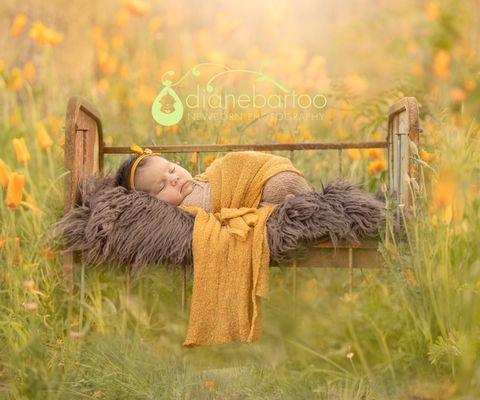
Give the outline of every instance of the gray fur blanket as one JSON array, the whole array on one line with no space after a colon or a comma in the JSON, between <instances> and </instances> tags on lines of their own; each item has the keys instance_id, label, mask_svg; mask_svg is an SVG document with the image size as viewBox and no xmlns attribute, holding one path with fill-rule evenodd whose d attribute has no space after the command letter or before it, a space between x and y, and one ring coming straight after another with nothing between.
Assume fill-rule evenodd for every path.
<instances>
[{"instance_id":1,"label":"gray fur blanket","mask_svg":"<svg viewBox=\"0 0 480 400\"><path fill-rule=\"evenodd\" d=\"M102 177L96 174L85 181L78 205L63 216L53 227L53 236L61 239L63 251L79 251L87 264L111 263L115 265L130 265L138 269L148 265L161 264L168 269L182 267L191 275L193 266L192 243L194 216L174 206L142 192L130 191L122 187L114 186L112 176ZM385 204L380 192L374 195L357 188L353 183L338 179L323 185L321 189L288 198L278 205L267 221L267 232L271 264L279 264L294 257L300 257L314 243L330 240L336 245L342 239L358 244L361 239L379 237L379 229L385 221Z\"/></svg>"}]
</instances>

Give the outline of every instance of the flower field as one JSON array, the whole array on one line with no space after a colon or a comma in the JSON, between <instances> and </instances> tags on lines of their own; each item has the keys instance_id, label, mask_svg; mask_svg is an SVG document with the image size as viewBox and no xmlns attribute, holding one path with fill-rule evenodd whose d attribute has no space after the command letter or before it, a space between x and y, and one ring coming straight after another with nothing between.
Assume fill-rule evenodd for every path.
<instances>
[{"instance_id":1,"label":"flower field","mask_svg":"<svg viewBox=\"0 0 480 400\"><path fill-rule=\"evenodd\" d=\"M0 7L0 352L0 399L315 399L476 399L480 397L480 147L479 140L480 80L480 3L476 0L385 0L241 2L127 0L103 2L54 0L50 2L5 0ZM102 114L105 145L300 143L332 141L378 141L386 139L388 107L403 97L412 96L421 104L419 190L404 238L393 237L381 246L385 268L355 271L350 292L346 269L299 269L295 278L292 269L271 269L269 301L264 302L263 339L253 344L235 344L191 349L181 348L188 324L181 312L182 273L170 273L160 266L149 266L140 275L107 266L66 268L62 263L61 244L51 238L51 225L62 217L64 196L64 143L66 103L74 94L89 100ZM298 115L298 106L287 104L279 114L260 107L230 103L220 110L215 103L197 113L187 109L179 123L164 127L152 119L152 104L168 77L180 97L213 84L217 101L251 93L252 83L267 96L284 87L308 95L322 94L328 102L324 108ZM295 163L315 187L340 175L375 193L387 180L387 149L349 149L343 152L340 171L337 151L296 151ZM194 174L222 155L216 153L173 154L172 158ZM113 173L123 158L108 154L105 169Z\"/></svg>"}]
</instances>

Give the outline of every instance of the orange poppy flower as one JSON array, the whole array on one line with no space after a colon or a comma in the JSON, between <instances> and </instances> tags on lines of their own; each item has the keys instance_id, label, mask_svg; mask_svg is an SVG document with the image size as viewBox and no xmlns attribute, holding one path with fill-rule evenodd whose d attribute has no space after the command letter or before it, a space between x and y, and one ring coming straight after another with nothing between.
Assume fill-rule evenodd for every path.
<instances>
[{"instance_id":1,"label":"orange poppy flower","mask_svg":"<svg viewBox=\"0 0 480 400\"><path fill-rule=\"evenodd\" d=\"M368 167L368 173L369 175L373 175L381 171L385 168L385 159L381 158L380 159L370 162L369 166Z\"/></svg>"},{"instance_id":2,"label":"orange poppy flower","mask_svg":"<svg viewBox=\"0 0 480 400\"><path fill-rule=\"evenodd\" d=\"M29 162L30 158L30 154L26 145L24 136L20 138L16 138L12 139L12 143L16 154L17 160L18 162L26 164Z\"/></svg>"},{"instance_id":3,"label":"orange poppy flower","mask_svg":"<svg viewBox=\"0 0 480 400\"><path fill-rule=\"evenodd\" d=\"M56 45L63 41L63 35L48 28L40 21L38 20L33 23L32 27L29 31L29 35L37 44L42 45Z\"/></svg>"},{"instance_id":4,"label":"orange poppy flower","mask_svg":"<svg viewBox=\"0 0 480 400\"><path fill-rule=\"evenodd\" d=\"M7 187L9 179L9 176L10 174L6 165L3 161L3 160L0 159L0 187Z\"/></svg>"},{"instance_id":5,"label":"orange poppy flower","mask_svg":"<svg viewBox=\"0 0 480 400\"><path fill-rule=\"evenodd\" d=\"M10 177L8 184L7 190L7 194L5 199L5 203L8 207L12 208L16 208L21 202L23 194L25 179L25 174L13 172Z\"/></svg>"},{"instance_id":6,"label":"orange poppy flower","mask_svg":"<svg viewBox=\"0 0 480 400\"><path fill-rule=\"evenodd\" d=\"M28 22L28 16L22 13L16 15L12 23L11 29L10 31L10 35L14 37L19 36L24 30L24 29Z\"/></svg>"},{"instance_id":7,"label":"orange poppy flower","mask_svg":"<svg viewBox=\"0 0 480 400\"><path fill-rule=\"evenodd\" d=\"M195 164L197 163L198 157L198 153L196 152L194 152L191 157L190 162L190 163Z\"/></svg>"},{"instance_id":8,"label":"orange poppy flower","mask_svg":"<svg viewBox=\"0 0 480 400\"><path fill-rule=\"evenodd\" d=\"M358 160L361 158L361 154L359 149L347 149L347 154L351 159Z\"/></svg>"},{"instance_id":9,"label":"orange poppy flower","mask_svg":"<svg viewBox=\"0 0 480 400\"><path fill-rule=\"evenodd\" d=\"M36 76L36 70L34 65L33 62L30 61L25 64L23 72L24 77L26 80L31 82L31 81L35 80Z\"/></svg>"},{"instance_id":10,"label":"orange poppy flower","mask_svg":"<svg viewBox=\"0 0 480 400\"><path fill-rule=\"evenodd\" d=\"M41 149L45 149L50 148L53 144L53 142L45 127L42 123L38 122L36 124L36 132L37 140L38 144Z\"/></svg>"},{"instance_id":11,"label":"orange poppy flower","mask_svg":"<svg viewBox=\"0 0 480 400\"><path fill-rule=\"evenodd\" d=\"M11 70L10 75L7 80L7 88L12 89L10 90L18 91L22 88L23 84L23 78L20 69L16 67L15 67Z\"/></svg>"},{"instance_id":12,"label":"orange poppy flower","mask_svg":"<svg viewBox=\"0 0 480 400\"><path fill-rule=\"evenodd\" d=\"M150 5L140 0L121 0L121 2L126 10L132 14L136 16L142 16L146 14L150 11Z\"/></svg>"}]
</instances>

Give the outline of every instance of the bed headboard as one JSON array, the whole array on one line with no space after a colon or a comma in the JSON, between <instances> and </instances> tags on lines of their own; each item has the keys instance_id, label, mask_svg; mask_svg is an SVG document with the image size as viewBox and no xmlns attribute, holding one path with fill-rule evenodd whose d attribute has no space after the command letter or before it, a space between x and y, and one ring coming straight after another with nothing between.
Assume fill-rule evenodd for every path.
<instances>
[{"instance_id":1,"label":"bed headboard","mask_svg":"<svg viewBox=\"0 0 480 400\"><path fill-rule=\"evenodd\" d=\"M103 151L103 132L100 114L95 107L80 97L74 96L69 99L66 112L65 131L65 142L64 146L65 154L64 160L65 164L65 170L71 172L65 176L65 182L64 213L76 206L79 199L80 189L79 185L83 177L87 177L97 172L103 173L104 164Z\"/></svg>"}]
</instances>

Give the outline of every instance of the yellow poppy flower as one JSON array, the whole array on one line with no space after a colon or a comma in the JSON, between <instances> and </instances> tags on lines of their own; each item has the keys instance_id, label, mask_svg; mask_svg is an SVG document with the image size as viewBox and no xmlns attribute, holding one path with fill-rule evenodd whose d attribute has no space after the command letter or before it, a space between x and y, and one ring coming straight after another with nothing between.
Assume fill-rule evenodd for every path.
<instances>
[{"instance_id":1,"label":"yellow poppy flower","mask_svg":"<svg viewBox=\"0 0 480 400\"><path fill-rule=\"evenodd\" d=\"M428 152L422 148L421 150L420 148L419 155L420 159L428 163L430 161L434 158L434 156L433 154Z\"/></svg>"},{"instance_id":2,"label":"yellow poppy flower","mask_svg":"<svg viewBox=\"0 0 480 400\"><path fill-rule=\"evenodd\" d=\"M34 39L37 44L41 45L45 45L47 42L47 28L42 22L37 20L33 24L29 31L29 36L33 39Z\"/></svg>"},{"instance_id":3,"label":"yellow poppy flower","mask_svg":"<svg viewBox=\"0 0 480 400\"><path fill-rule=\"evenodd\" d=\"M446 169L441 172L438 180L433 184L432 191L432 205L439 209L448 208L452 204L455 193L457 189L457 176L456 172L450 169Z\"/></svg>"},{"instance_id":4,"label":"yellow poppy flower","mask_svg":"<svg viewBox=\"0 0 480 400\"><path fill-rule=\"evenodd\" d=\"M133 15L138 16L142 16L146 14L150 11L150 5L140 0L121 0L121 2L126 10L129 12Z\"/></svg>"},{"instance_id":5,"label":"yellow poppy flower","mask_svg":"<svg viewBox=\"0 0 480 400\"><path fill-rule=\"evenodd\" d=\"M12 143L16 154L17 160L18 162L23 163L25 164L29 162L30 158L30 154L26 145L24 136L20 138L16 138L12 139Z\"/></svg>"},{"instance_id":6,"label":"yellow poppy flower","mask_svg":"<svg viewBox=\"0 0 480 400\"><path fill-rule=\"evenodd\" d=\"M163 127L159 125L158 124L155 128L155 134L157 138L161 137L163 134Z\"/></svg>"},{"instance_id":7,"label":"yellow poppy flower","mask_svg":"<svg viewBox=\"0 0 480 400\"><path fill-rule=\"evenodd\" d=\"M467 91L471 91L475 89L476 88L476 84L475 80L471 79L466 79L464 82L464 86ZM1 73L1 69L0 67L0 71ZM1 64L1 60L0 62Z\"/></svg>"},{"instance_id":8,"label":"yellow poppy flower","mask_svg":"<svg viewBox=\"0 0 480 400\"><path fill-rule=\"evenodd\" d=\"M190 160L190 163L195 164L197 163L198 158L198 154L199 153L195 152L194 153L193 152Z\"/></svg>"},{"instance_id":9,"label":"yellow poppy flower","mask_svg":"<svg viewBox=\"0 0 480 400\"><path fill-rule=\"evenodd\" d=\"M460 103L461 102L465 100L466 96L466 91L461 88L457 87L450 89L450 99L454 102Z\"/></svg>"},{"instance_id":10,"label":"yellow poppy flower","mask_svg":"<svg viewBox=\"0 0 480 400\"><path fill-rule=\"evenodd\" d=\"M123 79L129 79L131 74L130 68L129 67L127 63L122 63L122 64L119 70L120 77Z\"/></svg>"},{"instance_id":11,"label":"yellow poppy flower","mask_svg":"<svg viewBox=\"0 0 480 400\"><path fill-rule=\"evenodd\" d=\"M28 16L22 13L20 13L15 16L11 26L10 35L14 37L19 36L24 30L24 29L28 22Z\"/></svg>"},{"instance_id":12,"label":"yellow poppy flower","mask_svg":"<svg viewBox=\"0 0 480 400\"><path fill-rule=\"evenodd\" d=\"M178 124L170 126L167 127L167 132L172 135L173 134L177 133L179 128Z\"/></svg>"},{"instance_id":13,"label":"yellow poppy flower","mask_svg":"<svg viewBox=\"0 0 480 400\"><path fill-rule=\"evenodd\" d=\"M129 20L129 14L127 10L123 8L117 12L114 17L115 24L120 28L122 28L126 25Z\"/></svg>"},{"instance_id":14,"label":"yellow poppy flower","mask_svg":"<svg viewBox=\"0 0 480 400\"><path fill-rule=\"evenodd\" d=\"M440 50L435 53L433 65L433 71L435 75L441 79L445 80L449 78L450 74L449 69L450 61L451 57L449 52L445 50Z\"/></svg>"},{"instance_id":15,"label":"yellow poppy flower","mask_svg":"<svg viewBox=\"0 0 480 400\"><path fill-rule=\"evenodd\" d=\"M17 126L19 125L21 121L20 122L20 117L18 109L19 108L15 108L13 112L11 113L9 118L10 120L10 124L13 126Z\"/></svg>"},{"instance_id":16,"label":"yellow poppy flower","mask_svg":"<svg viewBox=\"0 0 480 400\"><path fill-rule=\"evenodd\" d=\"M47 32L47 43L52 46L56 45L62 42L64 37L63 34L54 31L49 29Z\"/></svg>"},{"instance_id":17,"label":"yellow poppy flower","mask_svg":"<svg viewBox=\"0 0 480 400\"><path fill-rule=\"evenodd\" d=\"M441 14L441 12L439 4L437 0L433 0L433 1L428 2L426 6L426 12L427 16L430 21L438 20Z\"/></svg>"},{"instance_id":18,"label":"yellow poppy flower","mask_svg":"<svg viewBox=\"0 0 480 400\"><path fill-rule=\"evenodd\" d=\"M385 168L385 159L381 158L380 159L372 161L369 165L368 168L368 174L372 175L377 173L381 171Z\"/></svg>"},{"instance_id":19,"label":"yellow poppy flower","mask_svg":"<svg viewBox=\"0 0 480 400\"><path fill-rule=\"evenodd\" d=\"M295 143L295 140L290 133L279 133L281 132L274 134L274 138L278 143L283 144L291 143Z\"/></svg>"},{"instance_id":20,"label":"yellow poppy flower","mask_svg":"<svg viewBox=\"0 0 480 400\"><path fill-rule=\"evenodd\" d=\"M109 55L108 53L104 52L98 57L99 59L99 65L101 70L104 75L109 76L113 75L116 72L117 68L118 58L114 55Z\"/></svg>"},{"instance_id":21,"label":"yellow poppy flower","mask_svg":"<svg viewBox=\"0 0 480 400\"><path fill-rule=\"evenodd\" d=\"M42 123L38 122L36 124L36 132L37 140L38 144L41 149L45 149L50 148L53 144L53 142L45 127Z\"/></svg>"},{"instance_id":22,"label":"yellow poppy flower","mask_svg":"<svg viewBox=\"0 0 480 400\"><path fill-rule=\"evenodd\" d=\"M101 78L97 83L97 89L100 94L106 94L108 91L110 87L110 86L109 82L107 78Z\"/></svg>"},{"instance_id":23,"label":"yellow poppy flower","mask_svg":"<svg viewBox=\"0 0 480 400\"><path fill-rule=\"evenodd\" d=\"M21 202L23 194L25 179L25 175L21 173L13 172L10 177L8 184L7 190L7 194L5 199L5 203L8 207L12 208L16 208Z\"/></svg>"},{"instance_id":24,"label":"yellow poppy flower","mask_svg":"<svg viewBox=\"0 0 480 400\"><path fill-rule=\"evenodd\" d=\"M357 160L361 159L361 154L359 149L347 149L347 155L351 158L355 160Z\"/></svg>"},{"instance_id":25,"label":"yellow poppy flower","mask_svg":"<svg viewBox=\"0 0 480 400\"><path fill-rule=\"evenodd\" d=\"M162 23L162 18L158 16L151 17L148 23L148 30L150 34L150 35L154 35L158 32L161 27Z\"/></svg>"},{"instance_id":26,"label":"yellow poppy flower","mask_svg":"<svg viewBox=\"0 0 480 400\"><path fill-rule=\"evenodd\" d=\"M0 187L7 187L9 179L9 176L10 174L6 165L2 159L0 159Z\"/></svg>"},{"instance_id":27,"label":"yellow poppy flower","mask_svg":"<svg viewBox=\"0 0 480 400\"><path fill-rule=\"evenodd\" d=\"M19 91L23 85L23 78L20 69L16 67L13 67L11 71L7 81L7 88L8 88L15 91Z\"/></svg>"},{"instance_id":28,"label":"yellow poppy flower","mask_svg":"<svg viewBox=\"0 0 480 400\"><path fill-rule=\"evenodd\" d=\"M204 158L204 162L207 167L215 160L215 157L211 155L206 155Z\"/></svg>"},{"instance_id":29,"label":"yellow poppy flower","mask_svg":"<svg viewBox=\"0 0 480 400\"><path fill-rule=\"evenodd\" d=\"M36 70L34 65L33 62L30 61L25 64L23 72L24 77L26 80L31 82L31 81L35 80L36 76Z\"/></svg>"},{"instance_id":30,"label":"yellow poppy flower","mask_svg":"<svg viewBox=\"0 0 480 400\"><path fill-rule=\"evenodd\" d=\"M111 42L113 50L114 49L120 49L124 47L124 39L122 35L118 34L114 36L113 35Z\"/></svg>"},{"instance_id":31,"label":"yellow poppy flower","mask_svg":"<svg viewBox=\"0 0 480 400\"><path fill-rule=\"evenodd\" d=\"M370 148L365 150L364 149L364 154L365 158L374 160L382 157L382 153L381 149L375 148Z\"/></svg>"},{"instance_id":32,"label":"yellow poppy flower","mask_svg":"<svg viewBox=\"0 0 480 400\"><path fill-rule=\"evenodd\" d=\"M33 24L32 28L29 31L29 35L37 44L42 45L56 45L63 41L63 35L46 27L41 21L37 20Z\"/></svg>"}]
</instances>

